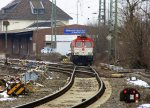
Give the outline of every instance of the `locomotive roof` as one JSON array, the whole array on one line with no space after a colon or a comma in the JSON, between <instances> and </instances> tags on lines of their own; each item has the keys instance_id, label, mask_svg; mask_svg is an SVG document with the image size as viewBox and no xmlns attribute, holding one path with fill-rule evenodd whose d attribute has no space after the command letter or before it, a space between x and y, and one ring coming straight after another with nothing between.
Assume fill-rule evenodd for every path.
<instances>
[{"instance_id":1,"label":"locomotive roof","mask_svg":"<svg viewBox=\"0 0 150 108\"><path fill-rule=\"evenodd\" d=\"M86 40L93 41L93 39L87 36L76 36L78 37L74 40Z\"/></svg>"}]
</instances>

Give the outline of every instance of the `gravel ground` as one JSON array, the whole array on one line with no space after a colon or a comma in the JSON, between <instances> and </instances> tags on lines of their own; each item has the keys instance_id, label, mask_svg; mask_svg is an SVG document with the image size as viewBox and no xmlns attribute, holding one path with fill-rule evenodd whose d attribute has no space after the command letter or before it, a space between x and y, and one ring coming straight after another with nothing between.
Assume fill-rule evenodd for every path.
<instances>
[{"instance_id":1,"label":"gravel ground","mask_svg":"<svg viewBox=\"0 0 150 108\"><path fill-rule=\"evenodd\" d=\"M97 93L99 87L96 78L93 77L89 78L78 78L76 77L73 85L70 90L69 89L66 93L59 97L47 103L37 107L35 108L70 108L75 105L82 102L82 99L88 99Z\"/></svg>"},{"instance_id":2,"label":"gravel ground","mask_svg":"<svg viewBox=\"0 0 150 108\"><path fill-rule=\"evenodd\" d=\"M141 87L127 84L127 83L126 79L130 77L128 76L136 76L140 79L143 79L141 80L148 82L146 83L150 84L150 79L144 77L140 75L134 74L125 74L125 77L123 78L106 78L107 82L108 80L112 88L112 93L110 97L107 102L100 106L102 107L99 108L135 108L140 105L143 104L150 102L150 89L148 88ZM120 101L120 92L125 88L127 87L130 87L135 88L140 92L141 96L141 98L139 102L137 103L127 103ZM98 68L97 67L97 71L101 74L99 75L106 76L110 76L110 74L115 73L114 71L106 70Z\"/></svg>"},{"instance_id":3,"label":"gravel ground","mask_svg":"<svg viewBox=\"0 0 150 108\"><path fill-rule=\"evenodd\" d=\"M62 73L56 72L58 73L54 72L47 72L47 74L43 76L40 77L36 82L40 84L44 85L44 87L40 87L34 86L34 92L32 93L28 93L27 95L23 95L18 97L13 97L18 99L11 101L0 101L1 106L0 107L1 108L11 108L11 107L27 103L33 101L34 101L39 98L41 98L47 95L51 94L56 91L60 89L62 87L67 83L68 75ZM8 75L11 76L9 75L14 75L14 76L19 74L23 72L22 71L8 68L6 67L0 67L0 79L6 78L4 79L9 79L8 76ZM50 76L53 78L51 79L45 79L45 76Z\"/></svg>"},{"instance_id":4,"label":"gravel ground","mask_svg":"<svg viewBox=\"0 0 150 108\"><path fill-rule=\"evenodd\" d=\"M108 77L104 80L107 80L110 84L112 88L112 93L110 97L107 101L107 102L101 105L100 108L135 108L140 105L143 104L150 102L150 89L142 87L130 85L126 83L126 79L130 77L128 76L137 76L138 78L143 80L149 83L150 85L150 78L147 78L142 76L138 74L125 74L125 77L123 78L107 78L110 77L110 74L116 73L113 71L101 69L100 68L100 67L97 67L97 71L99 72L102 77ZM18 105L36 100L38 98L40 98L52 93L57 90L59 90L59 88L65 85L67 81L68 76L64 74L60 73L58 73L52 72L54 73L49 72L48 75L52 76L54 78L51 80L44 80L44 77L40 77L42 78L37 82L43 85L45 86L43 87L36 87L36 89L34 93L29 93L28 95L24 95L21 97L17 97L17 100L11 101L3 101L5 102L0 101L1 106L0 107L1 108L9 108L13 106L17 106ZM137 103L128 103L122 102L118 99L120 99L120 91L127 87L131 87L135 88L140 92L141 96L141 98L139 102ZM5 76L12 75L17 75L21 73L23 73L23 71L12 69L5 67L0 67L0 79L4 79L3 78L7 79L8 77Z\"/></svg>"}]
</instances>

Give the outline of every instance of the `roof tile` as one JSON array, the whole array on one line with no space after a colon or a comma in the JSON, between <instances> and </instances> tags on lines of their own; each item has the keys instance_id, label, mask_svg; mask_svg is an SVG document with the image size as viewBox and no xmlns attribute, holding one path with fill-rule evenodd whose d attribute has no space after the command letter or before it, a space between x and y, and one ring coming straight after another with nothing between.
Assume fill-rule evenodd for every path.
<instances>
[{"instance_id":1,"label":"roof tile","mask_svg":"<svg viewBox=\"0 0 150 108\"><path fill-rule=\"evenodd\" d=\"M51 2L48 0L40 0L42 3L44 7L45 11L44 11L45 13L44 14L40 14L37 16L36 14L32 14L30 5L30 1L32 1L35 7L36 7L40 6L38 2L36 5L35 1L37 0L15 0L3 8L2 9L4 9L8 10L7 13L3 13L2 10L0 12L0 19L8 19L23 20L36 20L38 18L40 20L50 20L51 18L51 10L52 2ZM68 20L73 18L71 17L66 13L58 7L56 9L57 12L56 17L57 20ZM10 8L13 4L17 4L16 6L10 9Z\"/></svg>"}]
</instances>

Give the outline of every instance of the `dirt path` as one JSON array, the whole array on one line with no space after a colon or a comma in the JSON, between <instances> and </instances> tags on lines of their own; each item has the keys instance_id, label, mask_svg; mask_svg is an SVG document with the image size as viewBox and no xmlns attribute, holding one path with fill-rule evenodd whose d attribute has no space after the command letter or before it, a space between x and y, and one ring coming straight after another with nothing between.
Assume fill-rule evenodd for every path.
<instances>
[{"instance_id":1,"label":"dirt path","mask_svg":"<svg viewBox=\"0 0 150 108\"><path fill-rule=\"evenodd\" d=\"M102 79L104 82L106 88L104 93L101 98L100 98L94 103L87 108L100 108L100 106L106 102L110 97L112 92L112 88L110 84L107 79L103 78Z\"/></svg>"},{"instance_id":2,"label":"dirt path","mask_svg":"<svg viewBox=\"0 0 150 108\"><path fill-rule=\"evenodd\" d=\"M83 101L81 100L83 99L87 99L91 97L97 93L99 86L98 88L98 83L96 79L94 78L75 78L75 81L72 88L67 92L63 95L56 99L51 101L50 102L36 108L70 108L70 107L75 105Z\"/></svg>"}]
</instances>

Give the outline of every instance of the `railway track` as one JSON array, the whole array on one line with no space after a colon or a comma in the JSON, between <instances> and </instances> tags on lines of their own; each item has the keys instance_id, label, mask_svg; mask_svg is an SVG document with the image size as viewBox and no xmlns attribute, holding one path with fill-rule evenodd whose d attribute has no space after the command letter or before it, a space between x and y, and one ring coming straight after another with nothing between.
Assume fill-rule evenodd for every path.
<instances>
[{"instance_id":1,"label":"railway track","mask_svg":"<svg viewBox=\"0 0 150 108\"><path fill-rule=\"evenodd\" d=\"M9 63L10 67L19 67L19 69L23 69L25 70L38 67L40 65L44 65L46 66L48 71L65 73L69 75L69 80L67 81L68 83L58 91L57 91L52 94L46 96L42 98L36 100L29 103L27 103L17 106L14 107L17 108L29 108L33 107L44 108L49 107L53 108L57 107L58 108L63 106L63 108L67 107L71 107L76 108L86 107L90 105L98 99L99 99L104 92L105 90L105 86L103 82L100 78L98 74L92 67L78 66L71 65L55 64L44 62L27 61L25 62L33 64L28 68L27 69L26 65L19 65L24 61L20 60L10 60L11 62Z\"/></svg>"},{"instance_id":2,"label":"railway track","mask_svg":"<svg viewBox=\"0 0 150 108\"><path fill-rule=\"evenodd\" d=\"M93 68L89 67L81 67L75 66L73 70L71 72L70 66L68 70L67 68L66 70L66 66L62 66L65 67L63 70L63 68L59 66L59 67L55 65L54 67L53 65L53 69L56 67L62 71L66 71L67 70L69 74L69 70L71 75L71 76L69 80L67 85L60 90L54 93L49 95L42 98L29 103L14 107L16 108L20 108L24 107L27 108L32 107L43 108L52 107L50 108L60 107L64 107L62 108L69 107L78 108L85 107L91 104L97 100L103 94L105 90L105 86L103 82L100 78L98 74ZM82 73L82 75L85 74L89 75L89 77L82 78L76 77L77 73ZM52 67L49 66L49 69L52 69Z\"/></svg>"}]
</instances>

